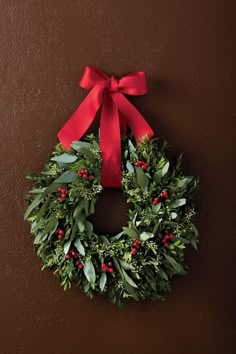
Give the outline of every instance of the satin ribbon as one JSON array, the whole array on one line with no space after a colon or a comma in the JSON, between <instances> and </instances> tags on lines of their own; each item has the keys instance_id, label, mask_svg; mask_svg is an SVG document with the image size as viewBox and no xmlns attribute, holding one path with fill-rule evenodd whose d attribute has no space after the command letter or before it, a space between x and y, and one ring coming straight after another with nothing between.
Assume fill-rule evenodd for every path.
<instances>
[{"instance_id":1,"label":"satin ribbon","mask_svg":"<svg viewBox=\"0 0 236 354\"><path fill-rule=\"evenodd\" d=\"M123 94L134 95L142 95L147 93L146 79L144 72L136 72L126 75L119 79L113 76L109 77L104 73L96 68L87 65L79 83L81 87L91 91L89 93L77 109L59 132L58 135L59 140L66 149L70 148L73 141L78 140L83 136L95 118L97 112L102 105L100 124L100 147L102 156L101 179L102 186L108 188L120 188L122 175L121 168L121 138L120 134L125 134L127 125L129 126L135 138L136 142L146 134L150 137L153 135L153 131L142 115L137 110L127 99Z\"/></svg>"}]
</instances>

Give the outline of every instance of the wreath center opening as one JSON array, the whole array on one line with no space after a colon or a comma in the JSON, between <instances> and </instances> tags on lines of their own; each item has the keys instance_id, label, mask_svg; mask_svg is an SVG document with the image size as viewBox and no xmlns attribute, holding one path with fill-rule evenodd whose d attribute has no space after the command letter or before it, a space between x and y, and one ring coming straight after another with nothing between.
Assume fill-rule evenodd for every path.
<instances>
[{"instance_id":1,"label":"wreath center opening","mask_svg":"<svg viewBox=\"0 0 236 354\"><path fill-rule=\"evenodd\" d=\"M95 212L91 217L91 221L94 227L94 231L99 235L105 235L109 234L111 236L115 235L122 231L122 227L127 225L128 215L129 206L126 199L121 190L117 189L103 189L97 202Z\"/></svg>"}]
</instances>

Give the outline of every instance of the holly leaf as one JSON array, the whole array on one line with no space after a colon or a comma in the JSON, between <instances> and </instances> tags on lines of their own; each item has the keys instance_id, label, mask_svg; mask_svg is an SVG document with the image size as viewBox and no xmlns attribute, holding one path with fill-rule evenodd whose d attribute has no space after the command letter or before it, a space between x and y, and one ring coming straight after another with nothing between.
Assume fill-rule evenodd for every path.
<instances>
[{"instance_id":1,"label":"holly leaf","mask_svg":"<svg viewBox=\"0 0 236 354\"><path fill-rule=\"evenodd\" d=\"M107 277L106 273L102 273L100 279L99 284L101 292L103 292L104 289L107 281Z\"/></svg>"},{"instance_id":2,"label":"holly leaf","mask_svg":"<svg viewBox=\"0 0 236 354\"><path fill-rule=\"evenodd\" d=\"M80 240L81 239L76 239L76 242L75 240L74 245L80 254L83 256L85 255L85 249Z\"/></svg>"},{"instance_id":3,"label":"holly leaf","mask_svg":"<svg viewBox=\"0 0 236 354\"><path fill-rule=\"evenodd\" d=\"M85 276L90 283L95 283L96 279L96 275L94 266L91 260L86 260L84 263L84 267L83 269Z\"/></svg>"},{"instance_id":4,"label":"holly leaf","mask_svg":"<svg viewBox=\"0 0 236 354\"><path fill-rule=\"evenodd\" d=\"M78 175L76 171L75 171L67 170L69 171L65 171L61 176L56 179L55 179L53 183L70 183L74 181L78 178Z\"/></svg>"},{"instance_id":5,"label":"holly leaf","mask_svg":"<svg viewBox=\"0 0 236 354\"><path fill-rule=\"evenodd\" d=\"M62 163L71 163L75 162L78 158L77 156L71 154L65 153L64 154L57 156L54 157L49 160Z\"/></svg>"}]
</instances>

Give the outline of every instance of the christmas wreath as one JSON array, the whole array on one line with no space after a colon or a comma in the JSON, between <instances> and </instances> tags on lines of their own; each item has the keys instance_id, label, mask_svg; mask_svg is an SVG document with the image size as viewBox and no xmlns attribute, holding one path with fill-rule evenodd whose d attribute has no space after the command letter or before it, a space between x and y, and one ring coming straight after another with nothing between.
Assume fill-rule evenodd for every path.
<instances>
[{"instance_id":1,"label":"christmas wreath","mask_svg":"<svg viewBox=\"0 0 236 354\"><path fill-rule=\"evenodd\" d=\"M197 248L198 232L192 221L194 213L194 197L197 185L197 179L184 175L181 163L181 156L175 161L170 162L166 154L167 146L157 144L156 139L151 138L149 133L138 138L130 132L122 137L120 143L120 169L119 184L129 204L128 221L118 235L98 235L90 218L95 212L97 202L102 189L113 183L115 176L110 179L105 174L113 171L103 167L107 151L100 148L106 145L101 131L99 137L93 134L87 135L83 141L75 140L67 146L63 141L55 146L53 153L42 172L27 174L33 182L33 188L26 197L28 207L25 213L25 219L30 222L36 250L43 263L43 269L50 267L59 278L65 290L75 283L83 292L92 297L94 293L106 294L113 303L121 304L124 299L162 299L165 292L170 290L170 280L176 274L185 274L187 267L184 261L184 252L187 244Z\"/></svg>"}]
</instances>

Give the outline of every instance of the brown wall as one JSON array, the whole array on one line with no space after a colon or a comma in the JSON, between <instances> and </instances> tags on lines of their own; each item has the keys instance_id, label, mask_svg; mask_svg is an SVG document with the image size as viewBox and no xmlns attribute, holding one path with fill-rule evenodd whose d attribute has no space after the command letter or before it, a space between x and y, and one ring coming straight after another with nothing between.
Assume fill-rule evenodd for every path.
<instances>
[{"instance_id":1,"label":"brown wall","mask_svg":"<svg viewBox=\"0 0 236 354\"><path fill-rule=\"evenodd\" d=\"M186 354L231 354L233 278L236 270L231 261L233 245L231 238L233 213L231 204L232 196L232 123L233 111L232 102L233 78L231 1L224 0L118 0L0 0L0 162L1 199L0 208L0 320L1 328L0 354L7 354ZM110 74L120 75L137 70L146 70L149 87L149 95L132 100L152 125L157 136L168 139L173 154L184 151L186 172L201 176L198 225L201 236L201 246L198 253L191 251L187 257L191 272L188 276L173 281L173 291L164 303L131 303L123 311L97 297L92 301L75 289L64 293L53 273L40 271L40 262L34 253L28 225L22 221L24 209L23 198L29 186L23 177L27 171L41 169L56 142L56 134L86 94L76 85L86 64L95 65ZM109 231L113 229L101 212L100 226ZM117 228L123 213L117 200ZM109 207L109 197L104 209Z\"/></svg>"}]
</instances>

